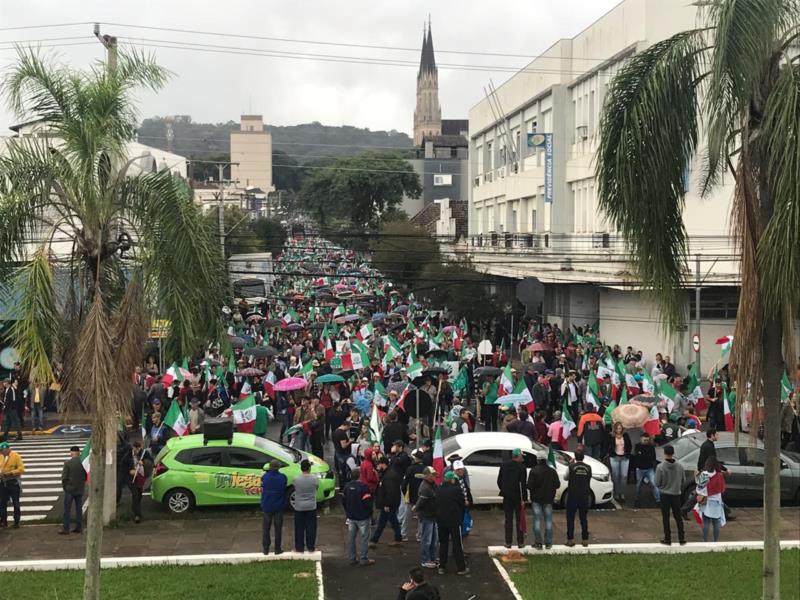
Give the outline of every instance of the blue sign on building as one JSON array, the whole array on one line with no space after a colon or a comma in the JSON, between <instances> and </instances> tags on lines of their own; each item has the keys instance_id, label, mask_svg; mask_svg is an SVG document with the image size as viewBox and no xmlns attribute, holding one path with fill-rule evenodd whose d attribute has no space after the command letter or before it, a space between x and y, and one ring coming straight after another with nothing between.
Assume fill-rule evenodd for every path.
<instances>
[{"instance_id":1,"label":"blue sign on building","mask_svg":"<svg viewBox=\"0 0 800 600\"><path fill-rule=\"evenodd\" d=\"M553 133L527 133L527 143L528 147L537 148L544 148L545 163L544 170L545 168L544 199L546 203L553 203Z\"/></svg>"}]
</instances>

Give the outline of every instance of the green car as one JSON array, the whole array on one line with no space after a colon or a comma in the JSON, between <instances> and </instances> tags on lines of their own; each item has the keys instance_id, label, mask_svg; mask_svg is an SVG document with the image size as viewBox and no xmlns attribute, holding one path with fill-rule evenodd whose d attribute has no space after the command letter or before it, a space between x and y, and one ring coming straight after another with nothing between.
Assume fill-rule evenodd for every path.
<instances>
[{"instance_id":1,"label":"green car","mask_svg":"<svg viewBox=\"0 0 800 600\"><path fill-rule=\"evenodd\" d=\"M260 504L261 478L264 466L273 460L277 460L282 466L279 471L287 476L287 493L290 505L294 507L293 481L301 472L299 462L306 457L312 464L311 471L321 477L316 500L321 503L333 498L335 489L334 474L327 463L320 458L251 434L235 433L231 444L226 440L205 440L201 434L172 438L156 457L151 488L152 498L158 502L163 502L172 513L184 513L197 506L236 504Z\"/></svg>"}]
</instances>

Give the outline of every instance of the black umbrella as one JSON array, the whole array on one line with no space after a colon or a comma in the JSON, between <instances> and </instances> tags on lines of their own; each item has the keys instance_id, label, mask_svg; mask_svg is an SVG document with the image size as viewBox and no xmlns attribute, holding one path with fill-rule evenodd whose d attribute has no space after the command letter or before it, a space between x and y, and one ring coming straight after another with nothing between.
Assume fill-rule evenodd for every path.
<instances>
[{"instance_id":1,"label":"black umbrella","mask_svg":"<svg viewBox=\"0 0 800 600\"><path fill-rule=\"evenodd\" d=\"M499 376L503 371L499 368L491 366L483 366L485 367L480 367L474 370L474 375L479 376L489 375L492 376Z\"/></svg>"},{"instance_id":2,"label":"black umbrella","mask_svg":"<svg viewBox=\"0 0 800 600\"><path fill-rule=\"evenodd\" d=\"M338 375L344 378L345 380L349 380L355 372L354 370L342 370L338 371L334 371L336 372L334 374Z\"/></svg>"},{"instance_id":3,"label":"black umbrella","mask_svg":"<svg viewBox=\"0 0 800 600\"><path fill-rule=\"evenodd\" d=\"M282 320L278 319L269 319L265 321L264 320L263 325L268 328L278 327L282 324Z\"/></svg>"},{"instance_id":4,"label":"black umbrella","mask_svg":"<svg viewBox=\"0 0 800 600\"><path fill-rule=\"evenodd\" d=\"M535 372L540 373L544 371L548 366L544 363L527 363L522 366L523 371L528 371L526 370L531 369Z\"/></svg>"},{"instance_id":5,"label":"black umbrella","mask_svg":"<svg viewBox=\"0 0 800 600\"><path fill-rule=\"evenodd\" d=\"M447 356L449 351L439 348L437 349L430 350L426 352L427 355L436 356Z\"/></svg>"},{"instance_id":6,"label":"black umbrella","mask_svg":"<svg viewBox=\"0 0 800 600\"><path fill-rule=\"evenodd\" d=\"M426 369L422 371L422 375L424 376L437 377L442 374L448 375L448 370L438 366L434 366Z\"/></svg>"},{"instance_id":7,"label":"black umbrella","mask_svg":"<svg viewBox=\"0 0 800 600\"><path fill-rule=\"evenodd\" d=\"M252 356L256 358L265 358L274 356L279 354L278 350L271 346L261 346L247 349L242 353L245 355Z\"/></svg>"},{"instance_id":8,"label":"black umbrella","mask_svg":"<svg viewBox=\"0 0 800 600\"><path fill-rule=\"evenodd\" d=\"M433 402L429 394L417 389L413 388L409 390L404 401L404 410L409 417L424 417L432 415L433 411ZM417 413L417 406L419 406L419 416Z\"/></svg>"},{"instance_id":9,"label":"black umbrella","mask_svg":"<svg viewBox=\"0 0 800 600\"><path fill-rule=\"evenodd\" d=\"M326 325L322 323L312 323L307 326L306 329L313 330L319 330L323 329Z\"/></svg>"},{"instance_id":10,"label":"black umbrella","mask_svg":"<svg viewBox=\"0 0 800 600\"><path fill-rule=\"evenodd\" d=\"M230 339L229 337L229 342L233 348L244 348L246 344L245 340L243 338L239 337L231 337Z\"/></svg>"}]
</instances>

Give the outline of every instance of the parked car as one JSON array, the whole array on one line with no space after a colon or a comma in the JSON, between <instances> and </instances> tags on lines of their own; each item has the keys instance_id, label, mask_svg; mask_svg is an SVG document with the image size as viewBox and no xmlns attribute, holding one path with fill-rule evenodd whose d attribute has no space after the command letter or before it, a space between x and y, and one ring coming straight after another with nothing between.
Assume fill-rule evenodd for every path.
<instances>
[{"instance_id":1,"label":"parked car","mask_svg":"<svg viewBox=\"0 0 800 600\"><path fill-rule=\"evenodd\" d=\"M726 485L725 500L760 500L763 496L764 466L764 446L760 440L756 440L754 445L748 434L740 434L738 447L732 432L718 432L718 439L715 443L717 459L722 463L727 471L725 479ZM706 439L705 433L696 433L681 437L670 443L675 449L675 458L684 468L687 478L687 483L684 490L684 500L694 491L694 477L701 445ZM782 450L780 480L782 502L800 502L800 454ZM659 460L663 460L663 450L659 447L657 454Z\"/></svg>"},{"instance_id":2,"label":"parked car","mask_svg":"<svg viewBox=\"0 0 800 600\"><path fill-rule=\"evenodd\" d=\"M474 504L490 504L502 502L497 485L497 479L499 468L503 461L510 456L511 450L519 447L522 451L528 471L535 465L535 459L548 456L548 448L520 434L503 432L475 432L449 437L443 441L443 452L446 459L455 454L461 456L468 471ZM591 505L611 502L613 487L608 468L598 460L586 456L585 462L591 466L593 475L591 485ZM556 470L562 483L556 493L555 503L564 503L567 484L565 477L573 453L557 450L555 454L556 460Z\"/></svg>"},{"instance_id":3,"label":"parked car","mask_svg":"<svg viewBox=\"0 0 800 600\"><path fill-rule=\"evenodd\" d=\"M329 500L334 496L335 486L334 473L325 461L312 455L251 434L235 433L230 444L225 440L205 440L202 434L171 438L155 459L151 490L153 500L164 503L172 513L183 513L191 510L196 506L239 504L256 504L260 503L261 481L264 466L273 460L277 460L282 465L279 471L287 476L287 497L290 505L294 506L293 480L301 473L299 462L307 458L312 464L311 472L317 474L320 480L317 496L318 503Z\"/></svg>"}]
</instances>

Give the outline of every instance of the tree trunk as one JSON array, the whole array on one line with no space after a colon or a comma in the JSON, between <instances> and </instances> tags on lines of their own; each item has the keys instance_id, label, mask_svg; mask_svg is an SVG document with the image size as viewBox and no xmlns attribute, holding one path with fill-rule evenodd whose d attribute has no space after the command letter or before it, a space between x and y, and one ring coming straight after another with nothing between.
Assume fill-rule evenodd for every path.
<instances>
[{"instance_id":1,"label":"tree trunk","mask_svg":"<svg viewBox=\"0 0 800 600\"><path fill-rule=\"evenodd\" d=\"M90 459L89 505L87 515L84 591L84 600L100 600L100 561L102 552L103 522L103 498L106 472L105 457L107 452L104 436L92 434L92 448Z\"/></svg>"},{"instance_id":2,"label":"tree trunk","mask_svg":"<svg viewBox=\"0 0 800 600\"><path fill-rule=\"evenodd\" d=\"M780 380L783 368L782 347L782 329L779 317L772 317L766 320L762 342L763 348L764 434L765 455L763 509L764 515L764 541L762 587L762 599L767 600L778 600L780 596L780 415L781 411L780 390Z\"/></svg>"}]
</instances>

